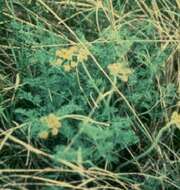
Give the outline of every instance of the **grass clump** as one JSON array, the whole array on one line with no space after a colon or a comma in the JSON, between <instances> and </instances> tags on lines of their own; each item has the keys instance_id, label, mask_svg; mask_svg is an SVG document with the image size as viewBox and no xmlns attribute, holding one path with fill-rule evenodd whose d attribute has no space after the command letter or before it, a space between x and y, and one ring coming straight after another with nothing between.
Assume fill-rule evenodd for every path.
<instances>
[{"instance_id":1,"label":"grass clump","mask_svg":"<svg viewBox=\"0 0 180 190\"><path fill-rule=\"evenodd\" d=\"M75 189L84 190L88 189L157 190L161 189L166 190L180 189L179 139L180 135L179 128L180 84L179 41L180 5L178 0L143 1L107 0L99 1L73 0L69 1L15 0L0 1L0 104L0 189L41 189L46 190Z\"/></svg>"}]
</instances>

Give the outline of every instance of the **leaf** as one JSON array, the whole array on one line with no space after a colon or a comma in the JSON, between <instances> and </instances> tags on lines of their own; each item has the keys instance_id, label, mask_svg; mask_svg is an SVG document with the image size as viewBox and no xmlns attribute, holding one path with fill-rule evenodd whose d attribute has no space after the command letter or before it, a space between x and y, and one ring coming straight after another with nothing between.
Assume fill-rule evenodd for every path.
<instances>
[{"instance_id":1,"label":"leaf","mask_svg":"<svg viewBox=\"0 0 180 190\"><path fill-rule=\"evenodd\" d=\"M83 110L81 106L78 105L73 102L72 102L68 103L68 104L63 106L57 111L57 115L60 116L61 116L73 113L81 112Z\"/></svg>"}]
</instances>

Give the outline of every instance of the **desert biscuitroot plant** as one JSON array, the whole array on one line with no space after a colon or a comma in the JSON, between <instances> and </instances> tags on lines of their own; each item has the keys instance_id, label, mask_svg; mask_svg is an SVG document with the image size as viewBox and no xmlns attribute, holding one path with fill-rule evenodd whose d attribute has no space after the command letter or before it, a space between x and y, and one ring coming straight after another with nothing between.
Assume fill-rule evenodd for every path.
<instances>
[{"instance_id":1,"label":"desert biscuitroot plant","mask_svg":"<svg viewBox=\"0 0 180 190\"><path fill-rule=\"evenodd\" d=\"M179 153L180 121L179 105L180 107L180 82L179 44L180 38L180 4L178 0L141 1L119 0L57 0L53 1L39 0L0 0L0 125L0 189L39 189L48 190L75 189L84 190L88 189L157 190L167 190L180 189L180 157Z\"/></svg>"}]
</instances>

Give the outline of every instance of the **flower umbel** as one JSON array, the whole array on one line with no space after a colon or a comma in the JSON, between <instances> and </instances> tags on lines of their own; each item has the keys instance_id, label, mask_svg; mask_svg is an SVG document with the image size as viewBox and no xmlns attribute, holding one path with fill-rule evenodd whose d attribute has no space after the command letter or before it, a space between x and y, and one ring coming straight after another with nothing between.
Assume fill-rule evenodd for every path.
<instances>
[{"instance_id":1,"label":"flower umbel","mask_svg":"<svg viewBox=\"0 0 180 190\"><path fill-rule=\"evenodd\" d=\"M120 78L122 81L127 82L129 77L129 74L130 76L133 72L133 70L125 65L120 63L114 63L109 65L107 66L109 67L107 67L111 74Z\"/></svg>"},{"instance_id":2,"label":"flower umbel","mask_svg":"<svg viewBox=\"0 0 180 190\"><path fill-rule=\"evenodd\" d=\"M61 124L58 118L55 114L52 113L47 116L43 117L40 119L41 123L47 125L50 130L50 132L51 132L53 136L57 135L59 131L59 129L61 126ZM42 139L47 139L49 135L48 131L43 131L39 133L39 137Z\"/></svg>"},{"instance_id":3,"label":"flower umbel","mask_svg":"<svg viewBox=\"0 0 180 190\"><path fill-rule=\"evenodd\" d=\"M79 45L75 45L68 48L63 48L59 50L56 51L56 60L51 64L57 66L62 66L64 69L64 71L68 72L77 67L78 63L83 63L81 62L87 61L89 54L89 52L80 46ZM63 63L66 62L65 64Z\"/></svg>"},{"instance_id":4,"label":"flower umbel","mask_svg":"<svg viewBox=\"0 0 180 190\"><path fill-rule=\"evenodd\" d=\"M44 139L44 140L48 139L49 134L48 131L43 131L38 134L39 138Z\"/></svg>"},{"instance_id":5,"label":"flower umbel","mask_svg":"<svg viewBox=\"0 0 180 190\"><path fill-rule=\"evenodd\" d=\"M57 50L56 52L56 56L60 58L66 59L67 60L71 59L73 52L68 50L69 49L60 49L62 50Z\"/></svg>"},{"instance_id":6,"label":"flower umbel","mask_svg":"<svg viewBox=\"0 0 180 190\"><path fill-rule=\"evenodd\" d=\"M82 48L81 47L77 56L79 62L87 61L89 53L87 52L88 51Z\"/></svg>"}]
</instances>

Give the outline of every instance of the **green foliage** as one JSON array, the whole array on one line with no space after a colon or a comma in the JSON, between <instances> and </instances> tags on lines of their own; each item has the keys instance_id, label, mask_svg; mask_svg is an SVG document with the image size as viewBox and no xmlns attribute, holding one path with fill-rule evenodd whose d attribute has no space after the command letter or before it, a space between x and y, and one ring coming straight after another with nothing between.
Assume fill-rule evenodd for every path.
<instances>
[{"instance_id":1,"label":"green foliage","mask_svg":"<svg viewBox=\"0 0 180 190\"><path fill-rule=\"evenodd\" d=\"M55 157L63 158L69 160L78 162L78 152L81 152L82 159L85 163L87 159L92 162L97 164L98 162L103 160L109 163L118 161L118 152L131 145L138 143L139 140L131 128L132 123L130 119L124 118L118 118L113 120L111 126L107 128L104 128L93 125L89 125L84 123L80 123L78 127L79 127L78 136L78 138L74 139L71 147L66 149L64 145L60 145L56 147L55 152L56 152ZM74 124L72 129L70 130L66 124L62 129L62 133L70 141L73 137L72 130L73 132ZM64 148L65 152L62 152ZM68 147L68 143L66 146ZM69 131L71 134L70 136Z\"/></svg>"},{"instance_id":2,"label":"green foliage","mask_svg":"<svg viewBox=\"0 0 180 190\"><path fill-rule=\"evenodd\" d=\"M0 123L4 132L0 137L0 155L2 168L30 168L34 169L43 168L61 168L64 172L51 173L35 172L29 180L27 176L20 176L17 181L22 183L25 177L27 182L37 182L36 176L42 177L40 181L54 184L39 189L72 189L63 186L61 180L70 182L70 184L83 189L95 188L106 189L116 187L120 189L133 189L139 185L140 189L170 189L178 185L179 174L178 169L179 145L177 140L179 136L174 130L169 130L167 134L160 139L155 150L144 159L136 160L137 156L142 154L151 146L159 131L168 121L173 110L178 108L178 82L179 63L176 56L178 35L176 31L179 25L178 3L173 0L173 4L167 0L159 1L128 1L110 0L100 1L36 1L32 0L28 1L3 1L3 6L0 5L0 31L1 37L0 44ZM118 76L117 67L115 67L115 74L108 68L114 64L127 75L125 80ZM20 155L8 162L9 155L12 150ZM121 170L121 164L133 158L133 161ZM0 186L6 183L0 172ZM48 120L48 116L54 116L47 122L43 122L44 117ZM75 47L75 51L68 55L69 49ZM148 140L145 131L152 137L152 141ZM16 181L10 174L7 179ZM114 172L123 173L121 178ZM170 167L166 162L174 162ZM160 160L167 160L163 165ZM71 61L75 62L74 66L70 65ZM10 137L9 128L13 130ZM64 53L60 57L57 52ZM34 188L30 184L27 188ZM55 131L53 135L53 124ZM81 57L81 62L77 57ZM42 136L42 132L47 132Z\"/></svg>"}]
</instances>

